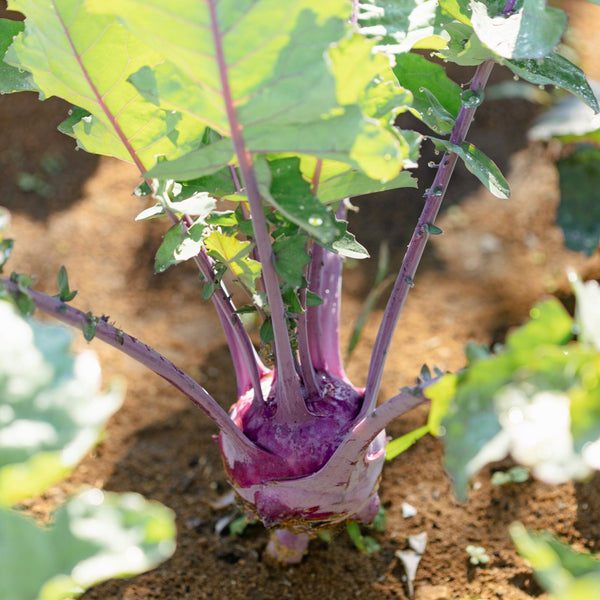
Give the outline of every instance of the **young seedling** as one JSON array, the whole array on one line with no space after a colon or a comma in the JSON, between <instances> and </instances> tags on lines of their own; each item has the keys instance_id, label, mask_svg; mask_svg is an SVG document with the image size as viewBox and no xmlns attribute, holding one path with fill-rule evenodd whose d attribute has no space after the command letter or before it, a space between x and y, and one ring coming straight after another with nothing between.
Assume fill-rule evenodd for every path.
<instances>
[{"instance_id":1,"label":"young seedling","mask_svg":"<svg viewBox=\"0 0 600 600\"><path fill-rule=\"evenodd\" d=\"M379 510L378 488L386 447L385 427L394 419L423 402L428 380L377 405L381 380L393 333L429 236L443 233L434 223L458 158L500 198L508 197L508 186L496 166L465 138L495 62L500 62L530 82L561 85L599 108L580 69L554 52L566 24L565 14L538 2L407 2L406 11L421 13L417 30L411 17L399 24L376 2L297 0L291 4L264 0L234 2L178 0L64 0L50 4L36 0L11 0L8 7L26 14L25 24L1 20L0 38L7 65L0 74L0 91L36 90L42 98L56 94L75 106L61 129L88 151L116 157L136 165L143 180L137 192L151 201L139 218L163 217L171 225L154 260L157 273L186 260L194 260L203 283L202 296L213 302L231 351L237 382L237 399L226 413L205 389L163 356L100 317L77 310L65 302L72 293L61 276L59 296L53 298L30 289L31 282L18 275L1 280L7 293L28 313L36 307L135 358L182 391L213 420L227 475L245 511L275 530L268 550L282 561L298 562L310 538L324 528L350 520L370 523ZM342 262L345 257L364 258L367 253L346 229L347 197L416 184L407 170L415 166L422 134L394 128L395 116L409 110L436 133L429 137L443 153L378 329L364 389L351 384L344 370L339 343ZM441 59L477 67L464 91L446 77L441 66L408 51L416 44L436 49ZM260 317L260 357L240 318L240 311L253 311ZM250 299L249 306L235 306L222 278L228 270ZM220 199L235 202L235 210L221 211ZM422 5L431 10L423 24ZM374 31L387 37L370 39Z\"/></svg>"},{"instance_id":2,"label":"young seedling","mask_svg":"<svg viewBox=\"0 0 600 600\"><path fill-rule=\"evenodd\" d=\"M472 545L468 545L465 549L469 557L469 563L475 566L487 564L490 560L490 556L486 552L484 547Z\"/></svg>"},{"instance_id":3,"label":"young seedling","mask_svg":"<svg viewBox=\"0 0 600 600\"><path fill-rule=\"evenodd\" d=\"M505 471L498 471L494 472L491 478L491 484L499 486L514 483L523 483L529 479L529 470L520 466L514 466Z\"/></svg>"}]
</instances>

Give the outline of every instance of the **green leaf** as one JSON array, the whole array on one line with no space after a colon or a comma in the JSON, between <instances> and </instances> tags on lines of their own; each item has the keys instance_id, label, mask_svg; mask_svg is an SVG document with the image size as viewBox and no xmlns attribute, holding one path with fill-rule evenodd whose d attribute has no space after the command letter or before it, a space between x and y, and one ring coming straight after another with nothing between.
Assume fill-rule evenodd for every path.
<instances>
[{"instance_id":1,"label":"green leaf","mask_svg":"<svg viewBox=\"0 0 600 600\"><path fill-rule=\"evenodd\" d=\"M173 513L161 504L144 500L139 494L114 494L92 489L75 497L57 511L50 527L42 527L20 512L0 507L0 596L4 600L22 600L26 599L57 600L78 596L88 588L102 581L115 577L131 576L151 569L171 555L175 547L175 526Z\"/></svg>"},{"instance_id":2,"label":"green leaf","mask_svg":"<svg viewBox=\"0 0 600 600\"><path fill-rule=\"evenodd\" d=\"M182 223L179 223L171 227L165 235L155 257L154 269L155 273L159 273L163 272L171 266L178 264L196 256L202 247L202 238L203 228L201 222L199 227L192 227L186 236Z\"/></svg>"},{"instance_id":3,"label":"green leaf","mask_svg":"<svg viewBox=\"0 0 600 600\"><path fill-rule=\"evenodd\" d=\"M420 91L427 99L428 106L424 114L418 114L419 118L425 122L435 131L446 134L451 132L455 124L455 118L443 106L432 92L425 87L421 87Z\"/></svg>"},{"instance_id":4,"label":"green leaf","mask_svg":"<svg viewBox=\"0 0 600 600\"><path fill-rule=\"evenodd\" d=\"M28 288L35 283L34 279L24 274L15 273L13 272L10 277L11 281L17 283L19 290L18 292L10 292L10 297L22 315L27 316L32 315L35 311L35 304L29 292Z\"/></svg>"},{"instance_id":5,"label":"green leaf","mask_svg":"<svg viewBox=\"0 0 600 600\"><path fill-rule=\"evenodd\" d=\"M303 177L299 169L300 159L294 157L274 160L267 162L263 160L255 164L260 193L270 205L321 243L331 242L336 236L338 232L335 217L331 210L314 196L307 181Z\"/></svg>"},{"instance_id":6,"label":"green leaf","mask_svg":"<svg viewBox=\"0 0 600 600\"><path fill-rule=\"evenodd\" d=\"M106 421L120 406L122 394L116 389L104 394L100 394L100 369L95 354L87 352L74 356L68 351L73 334L64 327L24 320L8 302L0 302L0 331L4 333L0 347L0 396L2 400L0 424L0 504L9 505L38 493L65 476L77 463L96 441Z\"/></svg>"},{"instance_id":7,"label":"green leaf","mask_svg":"<svg viewBox=\"0 0 600 600\"><path fill-rule=\"evenodd\" d=\"M68 111L68 117L63 122L59 124L58 129L60 132L72 137L76 137L75 126L79 124L85 117L89 121L92 117L91 112L75 106ZM151 193L148 184L145 182L134 191L134 195L142 195L141 193L142 187L148 188L147 194Z\"/></svg>"},{"instance_id":8,"label":"green leaf","mask_svg":"<svg viewBox=\"0 0 600 600\"><path fill-rule=\"evenodd\" d=\"M373 52L373 40L366 43L363 37L356 33L351 36L341 40L329 49L328 56L331 63L331 69L335 75L336 83L336 95L339 102L343 105L353 104L360 101L375 78L384 76L391 71L389 59L384 54ZM396 87L398 95L397 105L402 104L407 98L406 92L402 88ZM386 80L390 80L388 76Z\"/></svg>"},{"instance_id":9,"label":"green leaf","mask_svg":"<svg viewBox=\"0 0 600 600\"><path fill-rule=\"evenodd\" d=\"M87 312L85 316L86 316L86 323L84 324L83 331L84 338L89 342L95 337L97 325L100 318L93 316L91 312Z\"/></svg>"},{"instance_id":10,"label":"green leaf","mask_svg":"<svg viewBox=\"0 0 600 600\"><path fill-rule=\"evenodd\" d=\"M556 299L550 299L535 306L530 312L530 320L524 325L510 333L506 340L506 348L515 351L530 351L543 344L563 345L572 339L572 320L562 304Z\"/></svg>"},{"instance_id":11,"label":"green leaf","mask_svg":"<svg viewBox=\"0 0 600 600\"><path fill-rule=\"evenodd\" d=\"M468 170L476 176L488 189L493 194L497 197L503 199L509 198L510 194L510 189L502 174L494 162L473 145L465 141L460 145L453 144L446 140L432 137L430 138L436 146L457 154L463 161Z\"/></svg>"},{"instance_id":12,"label":"green leaf","mask_svg":"<svg viewBox=\"0 0 600 600\"><path fill-rule=\"evenodd\" d=\"M559 175L560 199L556 217L557 223L563 231L566 247L572 250L584 252L587 256L591 256L597 249L600 242L600 202L598 202L598 188L600 181L600 148L589 146L583 146L575 149L569 156L559 159L557 166Z\"/></svg>"},{"instance_id":13,"label":"green leaf","mask_svg":"<svg viewBox=\"0 0 600 600\"><path fill-rule=\"evenodd\" d=\"M582 70L565 58L558 54L552 53L541 60L528 59L524 60L509 60L504 63L518 76L532 83L539 85L552 85L562 88L580 98L596 112L600 112L598 101Z\"/></svg>"},{"instance_id":14,"label":"green leaf","mask_svg":"<svg viewBox=\"0 0 600 600\"><path fill-rule=\"evenodd\" d=\"M472 12L469 0L440 0L439 2L442 9L458 21L463 24L471 26L471 16Z\"/></svg>"},{"instance_id":15,"label":"green leaf","mask_svg":"<svg viewBox=\"0 0 600 600\"><path fill-rule=\"evenodd\" d=\"M182 262L176 258L175 255L181 244L184 234L183 226L180 224L176 224L169 229L165 235L155 257L154 270L155 273L159 273L163 272L172 265Z\"/></svg>"},{"instance_id":16,"label":"green leaf","mask_svg":"<svg viewBox=\"0 0 600 600\"><path fill-rule=\"evenodd\" d=\"M475 0L440 0L441 7L459 22L459 28L452 24L446 28L453 38L448 48L458 57L461 52L461 44L464 53L459 64L467 64L467 55L482 52L482 45L497 57L512 59L544 59L558 44L566 27L567 15L559 9L547 7L546 0L522 0L510 14L503 14L505 1L497 1L479 2ZM474 31L478 41L473 40L470 31ZM455 34L462 30L462 40Z\"/></svg>"},{"instance_id":17,"label":"green leaf","mask_svg":"<svg viewBox=\"0 0 600 600\"><path fill-rule=\"evenodd\" d=\"M220 226L227 230L228 228L237 226L240 222L237 215L235 211L213 211L206 220L207 224Z\"/></svg>"},{"instance_id":18,"label":"green leaf","mask_svg":"<svg viewBox=\"0 0 600 600\"><path fill-rule=\"evenodd\" d=\"M146 220L155 218L166 214L164 207L161 202L154 205L145 209L138 214L135 218L136 221Z\"/></svg>"},{"instance_id":19,"label":"green leaf","mask_svg":"<svg viewBox=\"0 0 600 600\"><path fill-rule=\"evenodd\" d=\"M419 55L408 53L397 56L394 71L400 83L413 93L412 108L425 123L435 131L446 133L451 129L461 106L460 94L461 90L459 86L447 77L443 68ZM431 96L435 99L436 104L432 101ZM442 107L443 111L439 110L438 105Z\"/></svg>"},{"instance_id":20,"label":"green leaf","mask_svg":"<svg viewBox=\"0 0 600 600\"><path fill-rule=\"evenodd\" d=\"M11 239L0 239L0 273L2 273L4 266L10 257L15 242Z\"/></svg>"},{"instance_id":21,"label":"green leaf","mask_svg":"<svg viewBox=\"0 0 600 600\"><path fill-rule=\"evenodd\" d=\"M321 305L324 302L322 298L313 292L307 289L306 294L306 306L308 307Z\"/></svg>"},{"instance_id":22,"label":"green leaf","mask_svg":"<svg viewBox=\"0 0 600 600\"><path fill-rule=\"evenodd\" d=\"M367 535L362 534L359 523L355 521L352 521L346 524L347 533L358 550L367 554L371 554L379 551L381 547L379 543L372 537Z\"/></svg>"},{"instance_id":23,"label":"green leaf","mask_svg":"<svg viewBox=\"0 0 600 600\"><path fill-rule=\"evenodd\" d=\"M339 232L338 237L330 244L324 244L324 247L346 258L359 259L359 260L370 257L368 251L358 242L353 234L347 231L347 223L343 221L337 221Z\"/></svg>"},{"instance_id":24,"label":"green leaf","mask_svg":"<svg viewBox=\"0 0 600 600\"><path fill-rule=\"evenodd\" d=\"M10 93L20 91L38 91L30 75L27 71L9 65L4 62L0 62L0 93ZM24 23L5 19L0 19L0 58L4 56L7 50L12 43L14 37L24 29Z\"/></svg>"},{"instance_id":25,"label":"green leaf","mask_svg":"<svg viewBox=\"0 0 600 600\"><path fill-rule=\"evenodd\" d=\"M43 97L56 95L91 114L70 126L80 145L88 151L117 157L137 164L143 171L152 166L157 155L176 156L187 151L204 130L204 125L193 118L163 111L143 98L127 81L128 76L146 65L154 65L163 61L162 55L132 36L113 19L88 12L84 0L62 0L49 4L40 0L12 0L8 7L26 14L25 31L17 37L5 56L5 62L30 72Z\"/></svg>"},{"instance_id":26,"label":"green leaf","mask_svg":"<svg viewBox=\"0 0 600 600\"><path fill-rule=\"evenodd\" d=\"M164 200L166 207L174 213L178 215L190 215L205 221L206 217L216 208L216 200L206 192L201 192L193 193L189 196L185 193L191 190L185 189L178 183L179 193L175 195L172 201L166 198Z\"/></svg>"},{"instance_id":27,"label":"green leaf","mask_svg":"<svg viewBox=\"0 0 600 600\"><path fill-rule=\"evenodd\" d=\"M267 318L262 324L259 331L259 336L262 344L267 344L274 340L274 332L272 322L270 318Z\"/></svg>"},{"instance_id":28,"label":"green leaf","mask_svg":"<svg viewBox=\"0 0 600 600\"><path fill-rule=\"evenodd\" d=\"M283 286L281 293L285 308L288 313L295 314L300 314L304 312L304 309L300 301L298 294L294 288L289 286Z\"/></svg>"},{"instance_id":29,"label":"green leaf","mask_svg":"<svg viewBox=\"0 0 600 600\"><path fill-rule=\"evenodd\" d=\"M330 204L344 199L381 191L405 187L416 188L418 184L409 171L403 170L394 178L386 182L380 182L372 179L346 164L341 162L321 160L308 156L300 156L300 169L305 179L310 183L315 194L322 203Z\"/></svg>"},{"instance_id":30,"label":"green leaf","mask_svg":"<svg viewBox=\"0 0 600 600\"><path fill-rule=\"evenodd\" d=\"M509 59L543 59L550 54L560 41L567 24L567 15L560 9L546 7L546 0L523 0L522 6L517 11L505 16L492 9L485 3L472 0L469 5L472 11L471 20L474 31L482 42L499 56Z\"/></svg>"},{"instance_id":31,"label":"green leaf","mask_svg":"<svg viewBox=\"0 0 600 600\"><path fill-rule=\"evenodd\" d=\"M426 223L423 227L423 228L427 234L432 235L441 235L443 232L443 230L434 224L430 223Z\"/></svg>"},{"instance_id":32,"label":"green leaf","mask_svg":"<svg viewBox=\"0 0 600 600\"><path fill-rule=\"evenodd\" d=\"M241 127L245 148L255 154L293 152L346 162L374 179L389 180L396 176L404 164L403 145L393 129L365 117L356 101L356 89L347 90L338 83L350 69L349 64L358 54L371 75L390 66L380 56L362 51L373 44L360 36L346 37L349 29L346 23L352 7L344 0L299 0L283 4L275 0L241 1L228 10L217 9L213 2L200 3L190 0L179 2L176 7L168 0L157 0L150 5L142 0L88 0L93 11L112 13L136 35L163 54L167 61L152 69L144 68L130 78L144 97L166 109L192 115L225 138L199 149L176 161L161 163L149 172L150 176L184 180L208 174L232 162L234 153L230 135L233 128ZM344 61L330 58L342 44Z\"/></svg>"},{"instance_id":33,"label":"green leaf","mask_svg":"<svg viewBox=\"0 0 600 600\"><path fill-rule=\"evenodd\" d=\"M368 36L375 36L380 40L378 47L387 52L400 55L414 48L440 49L446 45L446 40L444 34L444 26L453 19L441 7L437 0L366 0L359 4L359 11L358 20L361 33Z\"/></svg>"},{"instance_id":34,"label":"green leaf","mask_svg":"<svg viewBox=\"0 0 600 600\"><path fill-rule=\"evenodd\" d=\"M557 300L549 300L532 309L532 320L509 335L505 346L495 355L481 354L473 357L468 367L458 375L446 376L427 390L438 420L442 417L440 432L444 434L447 467L455 479L455 487L460 497L465 497L469 478L486 464L502 459L510 453L517 462L530 469L534 476L548 483L556 483L588 477L592 469L600 468L600 352L589 344L571 342L572 320Z\"/></svg>"},{"instance_id":35,"label":"green leaf","mask_svg":"<svg viewBox=\"0 0 600 600\"><path fill-rule=\"evenodd\" d=\"M61 266L58 274L57 279L59 290L59 294L58 296L62 301L67 302L71 301L76 295L78 291L71 291L69 287L67 272L65 267Z\"/></svg>"},{"instance_id":36,"label":"green leaf","mask_svg":"<svg viewBox=\"0 0 600 600\"><path fill-rule=\"evenodd\" d=\"M248 256L253 246L250 241L242 241L232 236L224 234L216 230L212 230L208 236L204 238L204 243L209 254L227 266L246 288L250 290L255 290L255 281L260 276L261 270L261 264Z\"/></svg>"},{"instance_id":37,"label":"green leaf","mask_svg":"<svg viewBox=\"0 0 600 600\"><path fill-rule=\"evenodd\" d=\"M523 467L518 466L514 466L505 471L496 471L492 474L491 481L492 485L501 486L516 483L523 483L529 479L529 470Z\"/></svg>"},{"instance_id":38,"label":"green leaf","mask_svg":"<svg viewBox=\"0 0 600 600\"><path fill-rule=\"evenodd\" d=\"M425 425L389 442L386 447L386 460L391 460L408 449L417 441L429 432L429 426Z\"/></svg>"},{"instance_id":39,"label":"green leaf","mask_svg":"<svg viewBox=\"0 0 600 600\"><path fill-rule=\"evenodd\" d=\"M488 60L498 60L499 57L490 49L484 45L474 32L471 26L461 23L451 23L446 26L446 30L450 37L447 47L440 50L435 54L444 60L450 61L463 66L476 66Z\"/></svg>"},{"instance_id":40,"label":"green leaf","mask_svg":"<svg viewBox=\"0 0 600 600\"><path fill-rule=\"evenodd\" d=\"M363 110L366 116L378 121L383 127L396 122L398 115L408 110L412 99L412 93L403 87L399 87L397 79L391 67L389 65L386 70L382 70L371 82L366 85L364 92L360 97ZM398 138L403 148L402 152L406 153L406 145L410 146L410 141L407 137L407 132L402 132L402 138ZM405 169L408 167L405 160ZM408 160L412 159L409 154Z\"/></svg>"},{"instance_id":41,"label":"green leaf","mask_svg":"<svg viewBox=\"0 0 600 600\"><path fill-rule=\"evenodd\" d=\"M519 554L531 563L535 577L545 591L552 595L553 600L590 600L597 597L600 586L600 559L587 553L577 552L568 545L546 532L535 532L527 531L521 523L513 523L510 527L510 533Z\"/></svg>"},{"instance_id":42,"label":"green leaf","mask_svg":"<svg viewBox=\"0 0 600 600\"><path fill-rule=\"evenodd\" d=\"M208 192L214 197L219 198L235 193L236 191L230 168L224 168L210 175L182 182L182 193L189 195L193 193Z\"/></svg>"},{"instance_id":43,"label":"green leaf","mask_svg":"<svg viewBox=\"0 0 600 600\"><path fill-rule=\"evenodd\" d=\"M457 387L459 380L457 375L453 374L447 374L441 378L435 383L427 387L426 395L431 401L431 406L428 418L428 427L431 434L435 436L441 436L445 433L445 429L442 425L442 422L450 410L451 402L456 395Z\"/></svg>"},{"instance_id":44,"label":"green leaf","mask_svg":"<svg viewBox=\"0 0 600 600\"><path fill-rule=\"evenodd\" d=\"M303 235L296 235L291 237L283 237L276 240L273 244L273 250L275 255L274 266L277 272L282 279L293 287L301 287L304 282L303 272L305 266L311 261L306 252L307 237Z\"/></svg>"}]
</instances>

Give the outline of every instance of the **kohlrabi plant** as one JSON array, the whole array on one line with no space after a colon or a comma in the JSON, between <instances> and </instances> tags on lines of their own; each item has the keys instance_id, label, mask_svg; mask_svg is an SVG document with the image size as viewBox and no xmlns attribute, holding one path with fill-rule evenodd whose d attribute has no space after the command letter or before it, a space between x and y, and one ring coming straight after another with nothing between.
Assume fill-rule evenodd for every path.
<instances>
[{"instance_id":1,"label":"kohlrabi plant","mask_svg":"<svg viewBox=\"0 0 600 600\"><path fill-rule=\"evenodd\" d=\"M598 104L581 70L555 51L566 26L566 14L540 0L410 0L353 2L343 0L11 0L8 7L25 14L25 22L0 21L4 65L0 72L0 91L34 90L43 98L57 95L74 106L61 128L85 150L126 160L139 168L141 181L136 193L149 199L139 218L164 218L170 225L154 261L157 273L185 260L195 261L202 282L201 295L212 300L228 341L237 380L237 395L228 414L199 384L160 354L105 320L70 306L71 292L63 275L56 298L33 291L30 279L16 273L2 280L6 292L28 313L35 307L132 356L183 392L214 421L226 473L245 511L275 530L268 549L281 560L299 561L310 537L321 528L350 520L369 523L379 511L378 486L386 449L385 427L394 419L424 401L429 378L378 405L381 377L392 336L429 236L443 233L434 223L458 158L499 198L508 198L509 188L497 167L465 138L495 63L505 65L517 76L539 85L557 85L577 95L598 111ZM374 345L364 390L353 385L345 374L339 345L341 276L344 258L366 258L368 254L347 229L349 197L416 184L409 171L417 164L423 134L397 128L394 123L402 111L421 119L440 154L434 165L436 174L387 304ZM448 61L471 68L463 88L449 79L442 66ZM256 349L240 317L248 311L260 320L260 350ZM228 272L247 299L234 303L224 281Z\"/></svg>"}]
</instances>

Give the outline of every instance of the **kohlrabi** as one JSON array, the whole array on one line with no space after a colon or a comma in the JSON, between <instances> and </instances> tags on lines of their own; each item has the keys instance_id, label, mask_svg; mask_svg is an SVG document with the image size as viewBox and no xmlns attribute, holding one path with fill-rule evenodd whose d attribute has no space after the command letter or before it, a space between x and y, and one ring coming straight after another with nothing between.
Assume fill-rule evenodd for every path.
<instances>
[{"instance_id":1,"label":"kohlrabi","mask_svg":"<svg viewBox=\"0 0 600 600\"><path fill-rule=\"evenodd\" d=\"M505 64L518 75L535 83L560 85L598 107L581 71L554 51L565 27L564 14L540 1L479 2L419 0L360 4L343 0L11 0L8 7L26 14L25 23L0 21L6 64L0 74L1 91L35 90L41 98L56 95L75 106L61 128L87 151L120 158L136 165L143 180L136 193L151 200L139 218L165 217L171 225L156 255L155 269L158 273L181 261L194 260L202 281L202 297L212 300L229 344L237 380L237 398L228 415L202 387L157 352L105 321L67 305L71 293L63 275L60 294L53 298L30 289L30 281L17 274L2 280L6 290L26 311L36 307L116 347L159 374L192 399L216 423L225 469L243 507L275 532L268 550L284 562L300 560L310 536L320 528L350 520L371 522L380 507L377 491L386 449L385 427L395 418L424 401L424 382L377 405L385 359L396 324L429 236L442 233L434 222L458 157L500 198L508 197L508 186L495 165L464 139L495 61ZM381 190L417 185L406 170L415 167L422 135L393 126L398 113L409 111L434 131L433 141L444 152L434 166L437 170L379 328L364 389L353 386L344 372L339 344L342 263L345 257L364 258L368 253L345 228L349 197ZM436 50L442 60L478 67L464 91L447 78L441 66L410 50L415 46ZM260 352L255 348L239 315L252 312L260 322ZM222 279L227 271L249 299L235 304Z\"/></svg>"}]
</instances>

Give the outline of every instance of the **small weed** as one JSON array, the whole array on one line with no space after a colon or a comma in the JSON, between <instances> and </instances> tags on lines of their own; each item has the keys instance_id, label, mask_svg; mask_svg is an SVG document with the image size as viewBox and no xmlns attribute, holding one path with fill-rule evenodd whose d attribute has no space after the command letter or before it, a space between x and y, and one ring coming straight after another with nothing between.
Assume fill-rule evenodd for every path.
<instances>
[{"instance_id":1,"label":"small weed","mask_svg":"<svg viewBox=\"0 0 600 600\"><path fill-rule=\"evenodd\" d=\"M469 562L473 565L485 565L491 560L490 556L486 553L485 548L481 546L468 545L465 549L470 558L469 557Z\"/></svg>"}]
</instances>

